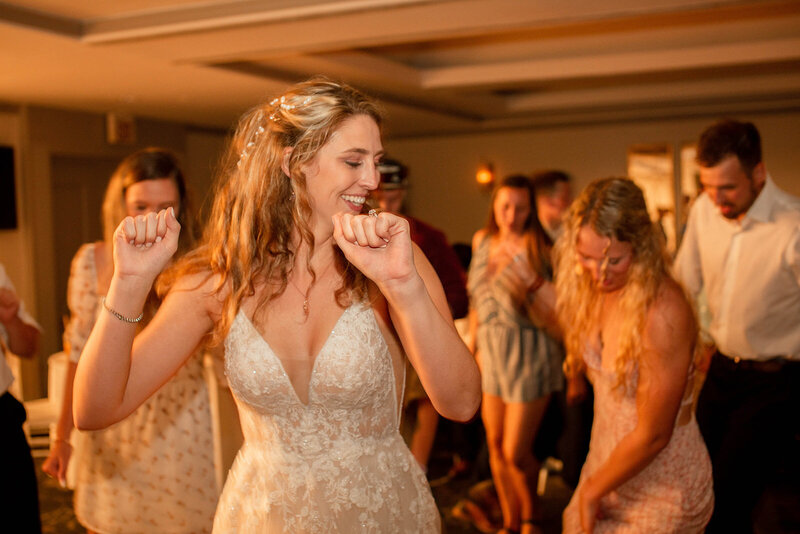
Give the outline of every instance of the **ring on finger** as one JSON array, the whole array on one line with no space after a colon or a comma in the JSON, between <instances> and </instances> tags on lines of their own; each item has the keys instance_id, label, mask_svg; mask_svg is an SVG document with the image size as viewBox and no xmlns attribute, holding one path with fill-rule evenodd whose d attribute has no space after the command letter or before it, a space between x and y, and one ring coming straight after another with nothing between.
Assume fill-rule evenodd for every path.
<instances>
[{"instance_id":1,"label":"ring on finger","mask_svg":"<svg viewBox=\"0 0 800 534\"><path fill-rule=\"evenodd\" d=\"M375 217L377 218L378 216L381 211L380 209L373 208L368 211L368 216Z\"/></svg>"}]
</instances>

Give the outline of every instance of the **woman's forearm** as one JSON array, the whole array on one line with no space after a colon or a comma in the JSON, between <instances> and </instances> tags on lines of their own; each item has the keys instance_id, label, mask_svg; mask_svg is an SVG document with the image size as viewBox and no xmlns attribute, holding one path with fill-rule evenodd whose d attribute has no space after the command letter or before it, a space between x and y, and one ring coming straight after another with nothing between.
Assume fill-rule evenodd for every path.
<instances>
[{"instance_id":1,"label":"woman's forearm","mask_svg":"<svg viewBox=\"0 0 800 534\"><path fill-rule=\"evenodd\" d=\"M77 366L76 362L68 361L65 375L64 386L64 390L61 407L58 420L56 426L55 439L69 442L71 433L74 427L73 412L72 412L74 380Z\"/></svg>"},{"instance_id":2,"label":"woman's forearm","mask_svg":"<svg viewBox=\"0 0 800 534\"><path fill-rule=\"evenodd\" d=\"M448 418L461 421L469 420L474 414L480 401L480 384L478 370L473 358L450 320L439 311L420 276L401 287L380 288L387 299L393 323L399 335L406 353L416 370L434 406L440 414Z\"/></svg>"},{"instance_id":3,"label":"woman's forearm","mask_svg":"<svg viewBox=\"0 0 800 534\"><path fill-rule=\"evenodd\" d=\"M550 282L545 281L527 294L527 304L529 313L534 323L539 327L544 329L549 335L555 339L560 339L564 336L557 317L556 308L556 299L555 286Z\"/></svg>"},{"instance_id":4,"label":"woman's forearm","mask_svg":"<svg viewBox=\"0 0 800 534\"><path fill-rule=\"evenodd\" d=\"M585 484L584 491L587 496L594 499L599 499L639 473L667 446L671 437L671 430L657 431L647 431L637 428L621 440L601 467L591 475Z\"/></svg>"},{"instance_id":5,"label":"woman's forearm","mask_svg":"<svg viewBox=\"0 0 800 534\"><path fill-rule=\"evenodd\" d=\"M93 430L106 427L120 419L118 412L124 400L131 364L131 351L137 325L119 319L108 310L109 308L126 317L134 318L139 316L144 305L150 286L141 281L129 282L118 280L115 276L112 280L105 302L106 308L102 310L87 341L78 364L74 382L73 415L76 426L81 429Z\"/></svg>"},{"instance_id":6,"label":"woman's forearm","mask_svg":"<svg viewBox=\"0 0 800 534\"><path fill-rule=\"evenodd\" d=\"M35 327L26 323L19 318L16 314L4 326L8 335L8 347L10 351L18 356L27 358L32 356L36 353L38 346L39 330Z\"/></svg>"}]
</instances>

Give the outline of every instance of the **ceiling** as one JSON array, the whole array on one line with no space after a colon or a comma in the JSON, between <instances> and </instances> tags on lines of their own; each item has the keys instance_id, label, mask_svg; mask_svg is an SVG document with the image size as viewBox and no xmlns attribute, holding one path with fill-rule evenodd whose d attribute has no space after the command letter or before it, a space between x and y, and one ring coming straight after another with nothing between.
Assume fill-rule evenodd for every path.
<instances>
[{"instance_id":1,"label":"ceiling","mask_svg":"<svg viewBox=\"0 0 800 534\"><path fill-rule=\"evenodd\" d=\"M205 0L0 0L0 103L37 105L102 112L114 111L214 128L228 128L249 106L279 93L290 83L320 73L350 83L379 98L387 111L387 135L398 137L609 121L800 109L800 0L659 0Z\"/></svg>"}]
</instances>

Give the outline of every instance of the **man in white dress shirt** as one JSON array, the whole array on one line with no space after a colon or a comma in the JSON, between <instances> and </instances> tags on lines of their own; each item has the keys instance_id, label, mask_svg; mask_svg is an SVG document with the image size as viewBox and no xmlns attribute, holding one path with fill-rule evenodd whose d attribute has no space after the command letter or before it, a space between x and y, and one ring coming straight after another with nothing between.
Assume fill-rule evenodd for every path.
<instances>
[{"instance_id":1,"label":"man in white dress shirt","mask_svg":"<svg viewBox=\"0 0 800 534\"><path fill-rule=\"evenodd\" d=\"M39 333L39 326L26 311L1 263L0 265L0 516L8 532L23 533L41 533L36 476L29 446L22 427L26 417L24 406L7 391L14 379L6 362L5 348L20 356L29 357L36 353Z\"/></svg>"},{"instance_id":2,"label":"man in white dress shirt","mask_svg":"<svg viewBox=\"0 0 800 534\"><path fill-rule=\"evenodd\" d=\"M675 275L695 298L704 289L711 317L708 334L715 345L706 380L698 402L697 419L711 455L714 470L715 510L707 533L753 532L753 512L765 487L780 473L796 488L797 480L800 393L800 221L800 200L778 189L768 174L762 159L760 135L753 124L724 119L707 128L700 137L696 154L703 191L691 209L684 238L675 261Z\"/></svg>"}]
</instances>

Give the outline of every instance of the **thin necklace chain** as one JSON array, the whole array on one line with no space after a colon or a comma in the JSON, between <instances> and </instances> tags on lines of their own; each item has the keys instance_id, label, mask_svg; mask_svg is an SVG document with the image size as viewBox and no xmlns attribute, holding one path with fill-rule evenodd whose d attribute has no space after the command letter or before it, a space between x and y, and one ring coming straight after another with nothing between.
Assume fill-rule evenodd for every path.
<instances>
[{"instance_id":1,"label":"thin necklace chain","mask_svg":"<svg viewBox=\"0 0 800 534\"><path fill-rule=\"evenodd\" d=\"M322 279L322 278L328 271L333 263L335 263L335 257L334 259L316 278L316 279L309 283L309 286L304 293L297 284L290 278L288 280L290 283L298 292L304 299L302 307L305 318L308 318L310 312L309 295L314 283Z\"/></svg>"}]
</instances>

